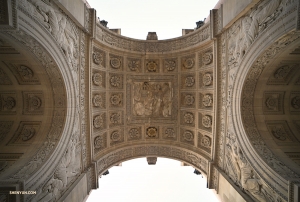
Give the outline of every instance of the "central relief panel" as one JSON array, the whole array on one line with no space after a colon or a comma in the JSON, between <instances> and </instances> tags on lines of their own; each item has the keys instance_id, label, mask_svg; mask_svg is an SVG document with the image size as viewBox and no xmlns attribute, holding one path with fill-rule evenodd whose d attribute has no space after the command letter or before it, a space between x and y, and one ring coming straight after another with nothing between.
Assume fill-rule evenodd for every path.
<instances>
[{"instance_id":1,"label":"central relief panel","mask_svg":"<svg viewBox=\"0 0 300 202\"><path fill-rule=\"evenodd\" d=\"M160 122L161 123L172 123L176 120L177 114L177 85L175 81L175 76L128 76L127 83L127 121L130 123Z\"/></svg>"}]
</instances>

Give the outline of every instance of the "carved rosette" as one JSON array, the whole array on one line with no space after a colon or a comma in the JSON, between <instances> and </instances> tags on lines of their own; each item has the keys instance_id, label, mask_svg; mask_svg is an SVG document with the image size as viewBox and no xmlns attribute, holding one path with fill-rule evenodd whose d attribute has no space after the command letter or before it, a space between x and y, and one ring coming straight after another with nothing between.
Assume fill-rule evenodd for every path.
<instances>
[{"instance_id":1,"label":"carved rosette","mask_svg":"<svg viewBox=\"0 0 300 202\"><path fill-rule=\"evenodd\" d=\"M171 59L167 60L166 61L165 59L164 64L165 71L169 71L170 72L175 70L177 65L176 59L173 60Z\"/></svg>"},{"instance_id":2,"label":"carved rosette","mask_svg":"<svg viewBox=\"0 0 300 202\"><path fill-rule=\"evenodd\" d=\"M121 141L122 137L122 134L121 136L120 131L116 130L112 132L111 135L111 141L113 142L117 142Z\"/></svg>"},{"instance_id":3,"label":"carved rosette","mask_svg":"<svg viewBox=\"0 0 300 202\"><path fill-rule=\"evenodd\" d=\"M120 58L118 57L111 57L110 60L110 66L114 69L121 69L122 65L122 62Z\"/></svg>"},{"instance_id":4,"label":"carved rosette","mask_svg":"<svg viewBox=\"0 0 300 202\"><path fill-rule=\"evenodd\" d=\"M122 100L123 98L122 99L122 94L120 93L112 93L110 97L110 103L112 107L121 107L123 102Z\"/></svg>"},{"instance_id":5,"label":"carved rosette","mask_svg":"<svg viewBox=\"0 0 300 202\"><path fill-rule=\"evenodd\" d=\"M205 147L210 148L211 146L211 139L207 136L203 136L201 139L201 145Z\"/></svg>"},{"instance_id":6,"label":"carved rosette","mask_svg":"<svg viewBox=\"0 0 300 202\"><path fill-rule=\"evenodd\" d=\"M289 73L292 68L293 67L289 65L285 65L281 67L276 70L274 74L274 78L279 79L285 79Z\"/></svg>"},{"instance_id":7,"label":"carved rosette","mask_svg":"<svg viewBox=\"0 0 300 202\"><path fill-rule=\"evenodd\" d=\"M183 132L183 139L188 142L193 142L194 140L194 135L192 131L186 130Z\"/></svg>"},{"instance_id":8,"label":"carved rosette","mask_svg":"<svg viewBox=\"0 0 300 202\"><path fill-rule=\"evenodd\" d=\"M104 108L105 106L105 98L100 94L96 94L95 96L94 94L93 101L93 105L96 107Z\"/></svg>"},{"instance_id":9,"label":"carved rosette","mask_svg":"<svg viewBox=\"0 0 300 202\"><path fill-rule=\"evenodd\" d=\"M98 115L94 117L93 122L93 126L97 129L105 128L104 127L104 121L103 114L99 115Z\"/></svg>"},{"instance_id":10,"label":"carved rosette","mask_svg":"<svg viewBox=\"0 0 300 202\"><path fill-rule=\"evenodd\" d=\"M14 97L8 96L6 97L2 97L2 109L3 111L6 110L10 111L14 108L16 107L16 101Z\"/></svg>"},{"instance_id":11,"label":"carved rosette","mask_svg":"<svg viewBox=\"0 0 300 202\"><path fill-rule=\"evenodd\" d=\"M206 65L208 65L212 63L213 61L213 53L211 52L207 52L203 54L202 59L203 63Z\"/></svg>"},{"instance_id":12,"label":"carved rosette","mask_svg":"<svg viewBox=\"0 0 300 202\"><path fill-rule=\"evenodd\" d=\"M31 139L36 133L35 129L33 127L29 128L24 127L20 134L23 141L27 141Z\"/></svg>"},{"instance_id":13,"label":"carved rosette","mask_svg":"<svg viewBox=\"0 0 300 202\"><path fill-rule=\"evenodd\" d=\"M283 127L275 126L271 129L271 131L272 135L276 138L281 141L283 141L287 140L287 135L284 128Z\"/></svg>"},{"instance_id":14,"label":"carved rosette","mask_svg":"<svg viewBox=\"0 0 300 202\"><path fill-rule=\"evenodd\" d=\"M167 128L165 129L164 138L167 139L175 139L176 138L176 134L174 129L172 128Z\"/></svg>"},{"instance_id":15,"label":"carved rosette","mask_svg":"<svg viewBox=\"0 0 300 202\"><path fill-rule=\"evenodd\" d=\"M212 126L212 120L211 116L205 115L204 117L203 115L202 121L202 125L206 128L211 128Z\"/></svg>"},{"instance_id":16,"label":"carved rosette","mask_svg":"<svg viewBox=\"0 0 300 202\"><path fill-rule=\"evenodd\" d=\"M213 103L213 99L212 95L208 94L207 94L203 96L202 101L203 106L207 107L211 107Z\"/></svg>"},{"instance_id":17,"label":"carved rosette","mask_svg":"<svg viewBox=\"0 0 300 202\"><path fill-rule=\"evenodd\" d=\"M146 63L146 68L147 72L158 72L159 71L158 62L159 61L155 61L151 60L147 62Z\"/></svg>"},{"instance_id":18,"label":"carved rosette","mask_svg":"<svg viewBox=\"0 0 300 202\"><path fill-rule=\"evenodd\" d=\"M32 79L34 74L32 70L28 67L24 65L20 65L17 69L19 74L24 81L26 80L30 80Z\"/></svg>"},{"instance_id":19,"label":"carved rosette","mask_svg":"<svg viewBox=\"0 0 300 202\"><path fill-rule=\"evenodd\" d=\"M131 128L128 132L129 141L130 140L137 140L141 138L141 129L139 128Z\"/></svg>"},{"instance_id":20,"label":"carved rosette","mask_svg":"<svg viewBox=\"0 0 300 202\"><path fill-rule=\"evenodd\" d=\"M40 109L40 108L42 104L42 103L41 99L37 96L31 96L29 99L29 106L28 110L30 111L34 111Z\"/></svg>"},{"instance_id":21,"label":"carved rosette","mask_svg":"<svg viewBox=\"0 0 300 202\"><path fill-rule=\"evenodd\" d=\"M97 136L96 138L95 136L94 142L94 146L96 149L100 149L100 150L104 148L105 148L105 138L104 138L101 136Z\"/></svg>"},{"instance_id":22,"label":"carved rosette","mask_svg":"<svg viewBox=\"0 0 300 202\"><path fill-rule=\"evenodd\" d=\"M123 123L122 122L121 117L122 119L122 117L121 113L117 112L114 112L110 114L110 120L111 124L116 125Z\"/></svg>"},{"instance_id":23,"label":"carved rosette","mask_svg":"<svg viewBox=\"0 0 300 202\"><path fill-rule=\"evenodd\" d=\"M187 76L185 79L185 85L186 87L190 87L194 86L195 82L195 78L192 76Z\"/></svg>"},{"instance_id":24,"label":"carved rosette","mask_svg":"<svg viewBox=\"0 0 300 202\"><path fill-rule=\"evenodd\" d=\"M93 58L93 62L98 65L101 65L102 64L104 60L104 56L102 52L96 51L95 51L92 56Z\"/></svg>"},{"instance_id":25,"label":"carved rosette","mask_svg":"<svg viewBox=\"0 0 300 202\"><path fill-rule=\"evenodd\" d=\"M155 127L148 127L146 130L146 136L149 138L158 138L158 129Z\"/></svg>"},{"instance_id":26,"label":"carved rosette","mask_svg":"<svg viewBox=\"0 0 300 202\"><path fill-rule=\"evenodd\" d=\"M276 97L270 96L272 97L269 97L267 98L265 103L267 107L271 110L277 110L278 108L278 98Z\"/></svg>"},{"instance_id":27,"label":"carved rosette","mask_svg":"<svg viewBox=\"0 0 300 202\"><path fill-rule=\"evenodd\" d=\"M128 67L130 71L135 71L139 72L141 67L140 68L141 64L141 63L139 59L132 59L128 58Z\"/></svg>"},{"instance_id":28,"label":"carved rosette","mask_svg":"<svg viewBox=\"0 0 300 202\"><path fill-rule=\"evenodd\" d=\"M296 96L292 98L291 102L291 106L295 109L300 109L300 96Z\"/></svg>"},{"instance_id":29,"label":"carved rosette","mask_svg":"<svg viewBox=\"0 0 300 202\"><path fill-rule=\"evenodd\" d=\"M110 81L109 79L110 85L112 88L122 89L123 87L123 76L118 74L111 74L110 77Z\"/></svg>"},{"instance_id":30,"label":"carved rosette","mask_svg":"<svg viewBox=\"0 0 300 202\"><path fill-rule=\"evenodd\" d=\"M195 101L195 97L193 95L189 94L187 94L186 96L185 94L184 100L184 104L188 106L189 106L193 105Z\"/></svg>"},{"instance_id":31,"label":"carved rosette","mask_svg":"<svg viewBox=\"0 0 300 202\"><path fill-rule=\"evenodd\" d=\"M194 117L193 113L187 112L186 112L183 117L185 123L188 124L193 124L194 122Z\"/></svg>"},{"instance_id":32,"label":"carved rosette","mask_svg":"<svg viewBox=\"0 0 300 202\"><path fill-rule=\"evenodd\" d=\"M192 69L194 66L195 62L193 58L186 58L183 63L182 66L183 64L184 69Z\"/></svg>"},{"instance_id":33,"label":"carved rosette","mask_svg":"<svg viewBox=\"0 0 300 202\"><path fill-rule=\"evenodd\" d=\"M206 73L204 74L202 80L203 78L203 82L204 86L208 86L212 85L213 79L212 74L210 73Z\"/></svg>"},{"instance_id":34,"label":"carved rosette","mask_svg":"<svg viewBox=\"0 0 300 202\"><path fill-rule=\"evenodd\" d=\"M103 78L101 74L99 73L94 73L92 77L93 84L97 86L102 86L103 80Z\"/></svg>"}]
</instances>

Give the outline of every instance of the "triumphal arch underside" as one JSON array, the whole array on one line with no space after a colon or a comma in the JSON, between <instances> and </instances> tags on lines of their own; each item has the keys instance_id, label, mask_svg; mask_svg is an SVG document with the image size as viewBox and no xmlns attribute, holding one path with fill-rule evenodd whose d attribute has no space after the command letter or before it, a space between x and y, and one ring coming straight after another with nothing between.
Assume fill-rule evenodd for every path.
<instances>
[{"instance_id":1,"label":"triumphal arch underside","mask_svg":"<svg viewBox=\"0 0 300 202\"><path fill-rule=\"evenodd\" d=\"M96 15L96 11L80 0L2 0L0 6L0 201L83 201L93 189L97 188L98 178L111 167L127 160L139 157L165 157L181 161L193 166L207 177L208 188L217 190L223 201L299 201L300 171L300 5L299 0L226 0L218 2L203 25L178 38L158 41L150 32L147 40L138 40L124 37L100 23ZM37 193L17 195L10 191L34 191Z\"/></svg>"}]
</instances>

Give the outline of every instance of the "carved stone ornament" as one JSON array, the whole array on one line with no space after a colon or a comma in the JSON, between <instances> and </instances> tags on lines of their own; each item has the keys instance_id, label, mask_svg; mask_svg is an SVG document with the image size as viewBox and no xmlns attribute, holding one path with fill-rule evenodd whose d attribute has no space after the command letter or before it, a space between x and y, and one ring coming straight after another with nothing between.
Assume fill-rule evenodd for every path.
<instances>
[{"instance_id":1,"label":"carved stone ornament","mask_svg":"<svg viewBox=\"0 0 300 202\"><path fill-rule=\"evenodd\" d=\"M204 135L201 139L201 145L205 147L209 147L207 148L211 147L211 141L209 137L205 136Z\"/></svg>"},{"instance_id":2,"label":"carved stone ornament","mask_svg":"<svg viewBox=\"0 0 300 202\"><path fill-rule=\"evenodd\" d=\"M101 74L99 73L94 73L92 77L92 80L95 85L98 86L102 85L103 79Z\"/></svg>"},{"instance_id":3,"label":"carved stone ornament","mask_svg":"<svg viewBox=\"0 0 300 202\"><path fill-rule=\"evenodd\" d=\"M141 135L140 133L140 129L136 128L132 128L130 129L128 134L129 134L130 139L139 139Z\"/></svg>"},{"instance_id":4,"label":"carved stone ornament","mask_svg":"<svg viewBox=\"0 0 300 202\"><path fill-rule=\"evenodd\" d=\"M17 69L21 77L25 80L31 80L33 77L33 71L28 67L24 65L20 65Z\"/></svg>"},{"instance_id":5,"label":"carved stone ornament","mask_svg":"<svg viewBox=\"0 0 300 202\"><path fill-rule=\"evenodd\" d=\"M30 139L34 136L36 132L34 128L24 128L21 133L20 135L21 135L23 141L26 141Z\"/></svg>"},{"instance_id":6,"label":"carved stone ornament","mask_svg":"<svg viewBox=\"0 0 300 202\"><path fill-rule=\"evenodd\" d=\"M207 107L211 107L213 103L213 99L212 95L209 94L205 94L207 95L204 95L202 100L203 106Z\"/></svg>"},{"instance_id":7,"label":"carved stone ornament","mask_svg":"<svg viewBox=\"0 0 300 202\"><path fill-rule=\"evenodd\" d=\"M300 96L295 96L297 97L292 98L291 103L292 107L295 109L300 109Z\"/></svg>"},{"instance_id":8,"label":"carved stone ornament","mask_svg":"<svg viewBox=\"0 0 300 202\"><path fill-rule=\"evenodd\" d=\"M184 104L189 106L194 104L195 100L194 96L189 94L185 96L184 99Z\"/></svg>"},{"instance_id":9,"label":"carved stone ornament","mask_svg":"<svg viewBox=\"0 0 300 202\"><path fill-rule=\"evenodd\" d=\"M102 64L103 60L103 56L101 52L95 51L93 54L93 62L98 65L101 64Z\"/></svg>"},{"instance_id":10,"label":"carved stone ornament","mask_svg":"<svg viewBox=\"0 0 300 202\"><path fill-rule=\"evenodd\" d=\"M110 64L112 68L116 69L120 69L122 64L121 60L118 58L114 57L110 59Z\"/></svg>"},{"instance_id":11,"label":"carved stone ornament","mask_svg":"<svg viewBox=\"0 0 300 202\"><path fill-rule=\"evenodd\" d=\"M213 80L212 74L210 73L205 73L203 76L203 84L206 86L210 86L212 84Z\"/></svg>"},{"instance_id":12,"label":"carved stone ornament","mask_svg":"<svg viewBox=\"0 0 300 202\"><path fill-rule=\"evenodd\" d=\"M183 136L184 140L188 141L189 142L193 141L194 140L194 136L192 132L190 131L186 131L188 130L184 131Z\"/></svg>"},{"instance_id":13,"label":"carved stone ornament","mask_svg":"<svg viewBox=\"0 0 300 202\"><path fill-rule=\"evenodd\" d=\"M42 104L42 102L40 98L36 96L31 96L29 99L29 106L28 110L31 111L32 111L36 110L40 108Z\"/></svg>"},{"instance_id":14,"label":"carved stone ornament","mask_svg":"<svg viewBox=\"0 0 300 202\"><path fill-rule=\"evenodd\" d=\"M203 115L202 121L202 125L206 128L210 128L212 125L212 120L211 116L205 115L204 117Z\"/></svg>"},{"instance_id":15,"label":"carved stone ornament","mask_svg":"<svg viewBox=\"0 0 300 202\"><path fill-rule=\"evenodd\" d=\"M194 77L190 76L188 76L187 78L186 76L185 83L186 88L187 87L191 87L195 84L195 80Z\"/></svg>"},{"instance_id":16,"label":"carved stone ornament","mask_svg":"<svg viewBox=\"0 0 300 202\"><path fill-rule=\"evenodd\" d=\"M122 102L121 94L112 94L110 98L110 101L113 106L119 106L123 103Z\"/></svg>"},{"instance_id":17,"label":"carved stone ornament","mask_svg":"<svg viewBox=\"0 0 300 202\"><path fill-rule=\"evenodd\" d=\"M110 79L110 82L111 86L116 87L120 87L122 82L122 78L119 76L114 75L114 77L113 75Z\"/></svg>"},{"instance_id":18,"label":"carved stone ornament","mask_svg":"<svg viewBox=\"0 0 300 202\"><path fill-rule=\"evenodd\" d=\"M9 97L3 98L3 108L7 110L12 110L16 105L16 101L13 97L7 96Z\"/></svg>"},{"instance_id":19,"label":"carved stone ornament","mask_svg":"<svg viewBox=\"0 0 300 202\"><path fill-rule=\"evenodd\" d=\"M279 140L284 141L287 139L287 135L284 128L282 127L280 127L274 126L271 131L273 136Z\"/></svg>"},{"instance_id":20,"label":"carved stone ornament","mask_svg":"<svg viewBox=\"0 0 300 202\"><path fill-rule=\"evenodd\" d=\"M122 122L121 119L121 114L119 113L112 113L110 117L110 122L114 124L120 124Z\"/></svg>"},{"instance_id":21,"label":"carved stone ornament","mask_svg":"<svg viewBox=\"0 0 300 202\"><path fill-rule=\"evenodd\" d=\"M208 64L212 63L213 59L213 53L211 52L207 52L203 54L202 58L203 62L205 65L210 65Z\"/></svg>"},{"instance_id":22,"label":"carved stone ornament","mask_svg":"<svg viewBox=\"0 0 300 202\"><path fill-rule=\"evenodd\" d=\"M150 61L146 63L146 67L148 72L158 72L158 64L154 61Z\"/></svg>"},{"instance_id":23,"label":"carved stone ornament","mask_svg":"<svg viewBox=\"0 0 300 202\"><path fill-rule=\"evenodd\" d=\"M277 79L284 79L289 73L292 67L293 66L287 65L285 65L276 70L275 74L274 72L274 77Z\"/></svg>"},{"instance_id":24,"label":"carved stone ornament","mask_svg":"<svg viewBox=\"0 0 300 202\"><path fill-rule=\"evenodd\" d=\"M176 137L175 130L172 128L167 128L165 131L165 137L168 138L175 138Z\"/></svg>"},{"instance_id":25,"label":"carved stone ornament","mask_svg":"<svg viewBox=\"0 0 300 202\"><path fill-rule=\"evenodd\" d=\"M133 89L134 93L133 98L133 113L137 116L171 117L172 103L172 99L171 82L134 82Z\"/></svg>"},{"instance_id":26,"label":"carved stone ornament","mask_svg":"<svg viewBox=\"0 0 300 202\"><path fill-rule=\"evenodd\" d=\"M121 136L120 132L116 130L117 131L113 131L111 134L111 139L113 142L117 142L121 140Z\"/></svg>"},{"instance_id":27,"label":"carved stone ornament","mask_svg":"<svg viewBox=\"0 0 300 202\"><path fill-rule=\"evenodd\" d=\"M102 96L100 94L96 94L93 98L93 104L95 107L99 107L103 108L104 106L104 102L106 101L104 101Z\"/></svg>"},{"instance_id":28,"label":"carved stone ornament","mask_svg":"<svg viewBox=\"0 0 300 202\"><path fill-rule=\"evenodd\" d=\"M103 137L99 136L97 136L96 138L95 136L94 143L94 147L97 149L102 149L104 146L104 141Z\"/></svg>"},{"instance_id":29,"label":"carved stone ornament","mask_svg":"<svg viewBox=\"0 0 300 202\"><path fill-rule=\"evenodd\" d=\"M176 67L176 61L174 60L165 60L164 63L165 69L168 71L174 71Z\"/></svg>"},{"instance_id":30,"label":"carved stone ornament","mask_svg":"<svg viewBox=\"0 0 300 202\"><path fill-rule=\"evenodd\" d=\"M195 63L193 58L189 58L185 59L183 63L183 67L186 69L190 69L193 68L193 67Z\"/></svg>"},{"instance_id":31,"label":"carved stone ornament","mask_svg":"<svg viewBox=\"0 0 300 202\"><path fill-rule=\"evenodd\" d=\"M99 115L95 117L93 121L93 123L94 127L98 129L99 128L103 128L104 124L104 121L102 115Z\"/></svg>"},{"instance_id":32,"label":"carved stone ornament","mask_svg":"<svg viewBox=\"0 0 300 202\"><path fill-rule=\"evenodd\" d=\"M154 138L158 136L158 129L154 127L148 127L146 131L146 135L151 138Z\"/></svg>"},{"instance_id":33,"label":"carved stone ornament","mask_svg":"<svg viewBox=\"0 0 300 202\"><path fill-rule=\"evenodd\" d=\"M272 96L270 97L268 97L265 102L266 105L268 109L273 110L277 110L278 108L278 97Z\"/></svg>"},{"instance_id":34,"label":"carved stone ornament","mask_svg":"<svg viewBox=\"0 0 300 202\"><path fill-rule=\"evenodd\" d=\"M140 60L137 60L132 59L128 60L128 68L132 71L138 71L140 68Z\"/></svg>"},{"instance_id":35,"label":"carved stone ornament","mask_svg":"<svg viewBox=\"0 0 300 202\"><path fill-rule=\"evenodd\" d=\"M194 115L191 113L187 112L186 114L185 112L183 119L184 117L184 122L188 124L192 124L194 121Z\"/></svg>"}]
</instances>

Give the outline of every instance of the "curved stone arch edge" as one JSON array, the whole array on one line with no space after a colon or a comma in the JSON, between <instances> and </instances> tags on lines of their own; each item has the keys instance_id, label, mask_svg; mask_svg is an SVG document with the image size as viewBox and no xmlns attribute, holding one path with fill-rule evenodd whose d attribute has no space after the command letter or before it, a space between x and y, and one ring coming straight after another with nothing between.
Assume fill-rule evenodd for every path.
<instances>
[{"instance_id":1,"label":"curved stone arch edge","mask_svg":"<svg viewBox=\"0 0 300 202\"><path fill-rule=\"evenodd\" d=\"M230 121L232 122L232 127L235 134L241 134L236 136L239 143L250 164L258 174L273 190L281 187L281 196L284 189L287 195L288 189L288 181L289 179L285 179L281 176L266 163L254 148L245 130L241 115L242 97L243 85L239 85L240 83L244 84L246 80L248 74L255 63L269 48L284 37L293 34L299 34L299 32L294 32L296 27L292 24L289 26L282 26L274 33L277 34L272 37L277 40L272 40L272 38L267 34L260 35L258 40L253 43L243 58L239 66L240 67L244 67L238 69L235 75L234 84L231 100L232 104ZM261 44L266 44L263 48L258 49L257 47L263 45ZM262 50L256 52L253 50ZM268 173L271 173L271 177ZM279 187L275 185L279 185Z\"/></svg>"},{"instance_id":2,"label":"curved stone arch edge","mask_svg":"<svg viewBox=\"0 0 300 202\"><path fill-rule=\"evenodd\" d=\"M133 159L138 158L150 156L161 157L181 161L193 166L197 169L204 173L207 177L207 181L209 182L210 173L210 169L212 162L204 158L202 155L192 151L178 147L174 146L160 145L153 145L149 144L149 145L128 146L108 153L96 161L96 168L97 178L103 174L107 170L113 166L119 163Z\"/></svg>"},{"instance_id":3,"label":"curved stone arch edge","mask_svg":"<svg viewBox=\"0 0 300 202\"><path fill-rule=\"evenodd\" d=\"M51 153L47 161L43 162L42 165L37 172L36 172L27 179L23 179L26 187L33 187L37 185L36 181L45 181L48 175L52 173L56 168L57 165L64 154L68 144L64 144L72 138L72 134L74 129L73 127L79 120L76 121L76 114L78 113L76 109L76 96L74 80L71 68L63 68L65 67L69 67L64 56L54 40L50 35L46 41L44 36L49 36L49 33L45 32L44 28L40 29L34 29L34 26L30 25L31 29L26 28L29 24L33 24L40 28L40 25L31 20L28 22L28 18L20 18L23 20L18 20L18 31L6 32L14 42L21 44L24 48L29 49L30 53L38 57L29 47L26 47L26 44L21 40L22 36L18 33L23 32L30 37L39 44L42 50L45 51L46 55L53 61L61 76L64 87L66 97L65 99L66 105L63 130L61 133L60 141L57 142L56 147ZM19 16L20 14L23 12L19 12Z\"/></svg>"}]
</instances>

